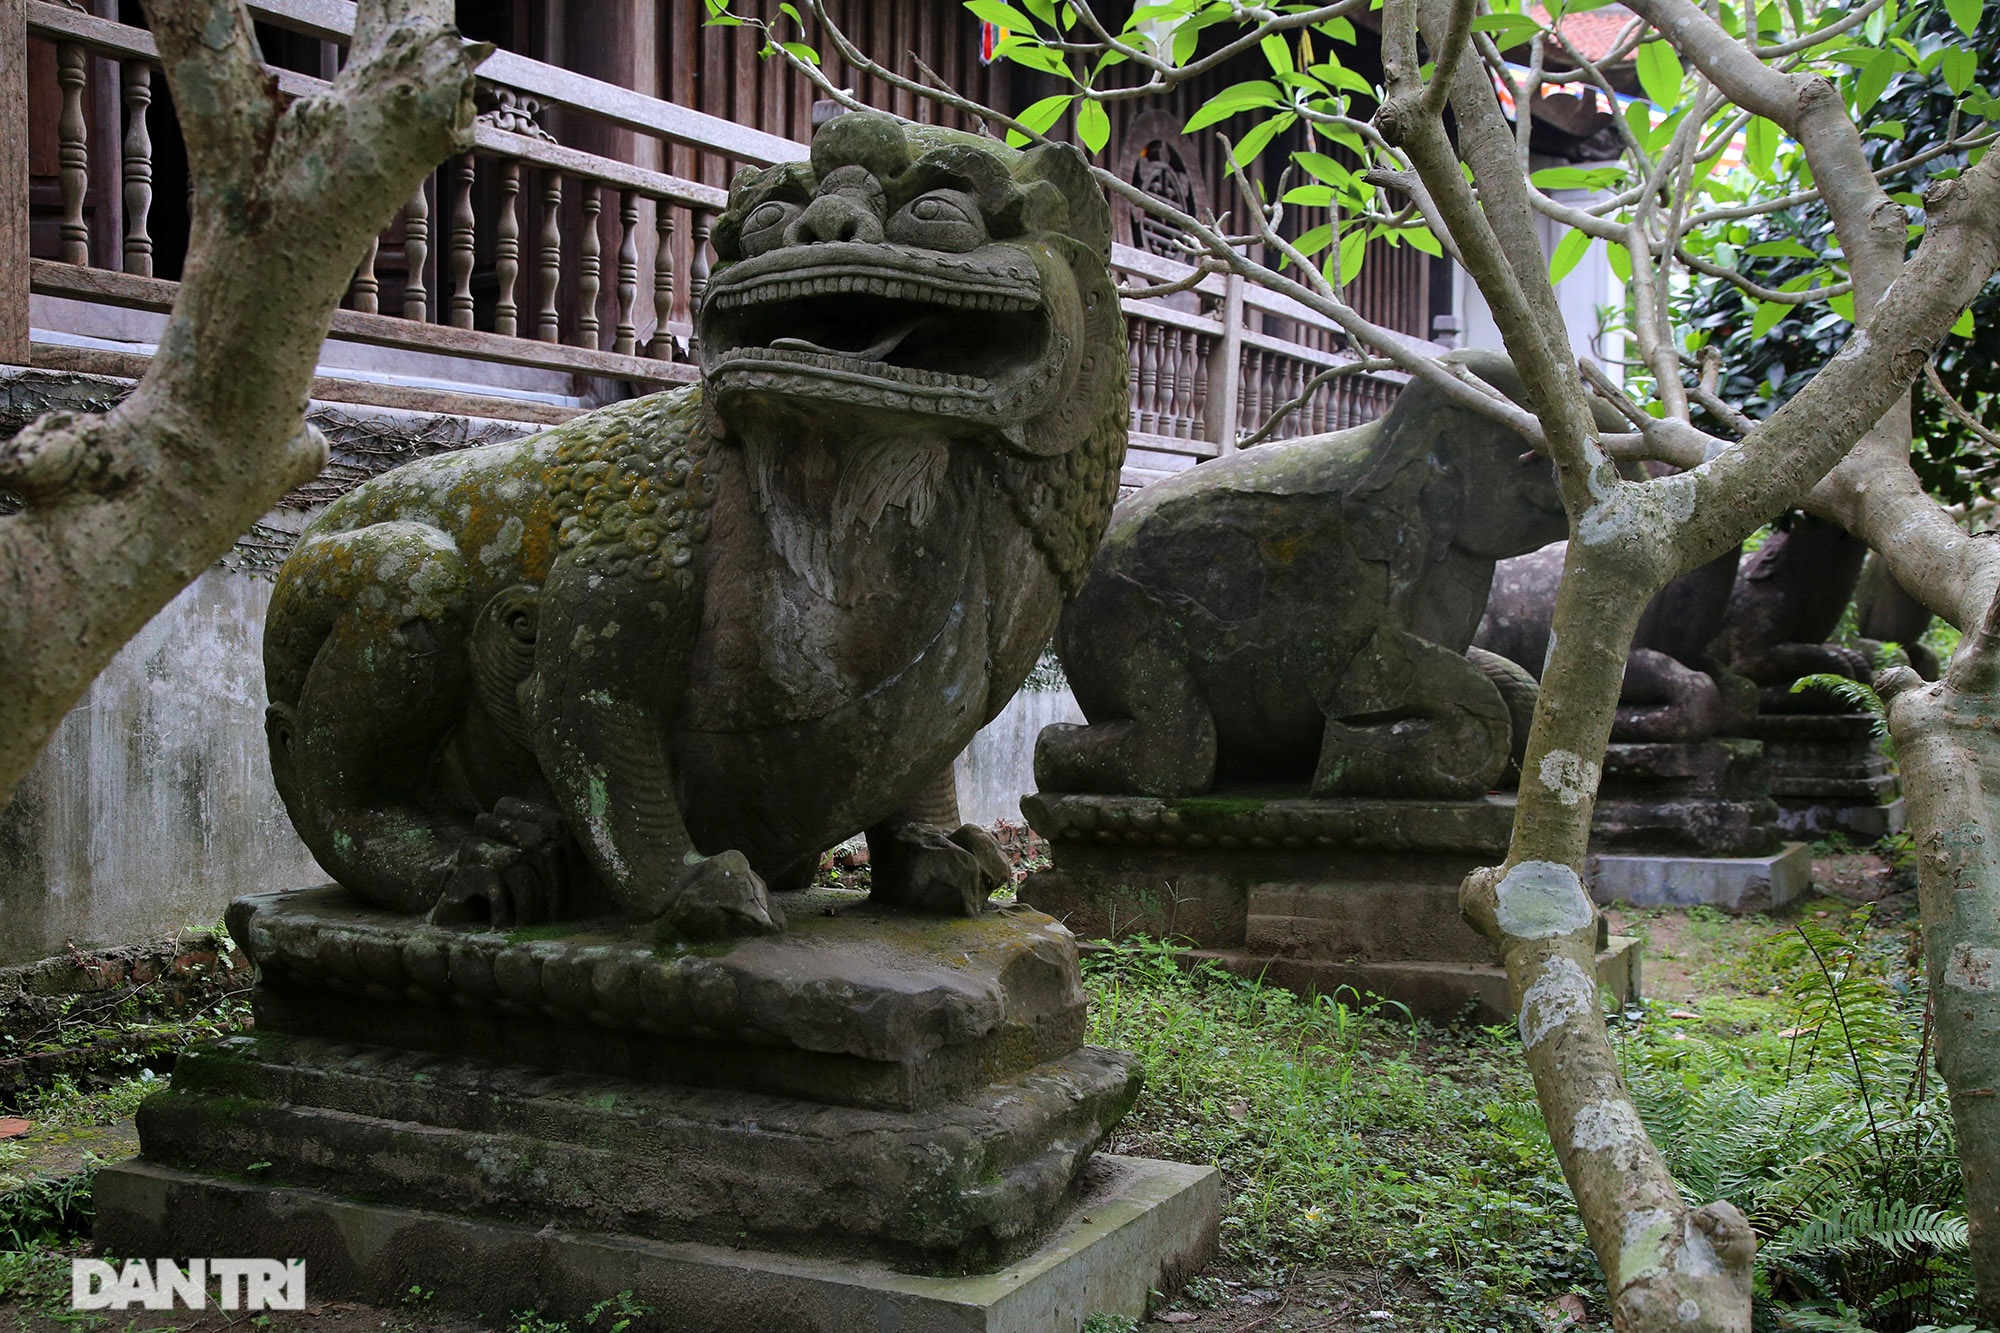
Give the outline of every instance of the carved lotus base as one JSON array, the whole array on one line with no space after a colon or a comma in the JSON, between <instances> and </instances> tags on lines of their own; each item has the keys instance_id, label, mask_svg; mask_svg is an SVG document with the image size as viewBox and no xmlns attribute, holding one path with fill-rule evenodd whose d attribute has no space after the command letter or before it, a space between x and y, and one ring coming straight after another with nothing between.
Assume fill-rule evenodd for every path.
<instances>
[{"instance_id":1,"label":"carved lotus base","mask_svg":"<svg viewBox=\"0 0 2000 1333\"><path fill-rule=\"evenodd\" d=\"M1771 779L1760 741L1738 738L1697 741L1613 744L1607 747L1592 829L1592 852L1738 858L1770 856L1781 847L1780 809L1771 796Z\"/></svg>"},{"instance_id":2,"label":"carved lotus base","mask_svg":"<svg viewBox=\"0 0 2000 1333\"><path fill-rule=\"evenodd\" d=\"M1780 809L1780 824L1788 836L1810 838L1838 831L1869 842L1899 830L1904 822L1899 782L1874 733L1874 719L1865 714L1761 714L1750 725L1751 732L1763 741L1770 771L1771 792Z\"/></svg>"}]
</instances>

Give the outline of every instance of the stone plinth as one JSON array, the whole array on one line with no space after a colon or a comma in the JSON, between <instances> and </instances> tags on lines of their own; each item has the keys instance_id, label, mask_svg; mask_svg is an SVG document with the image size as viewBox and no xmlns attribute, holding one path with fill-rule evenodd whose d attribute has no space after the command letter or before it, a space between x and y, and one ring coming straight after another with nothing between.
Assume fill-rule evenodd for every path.
<instances>
[{"instance_id":1,"label":"stone plinth","mask_svg":"<svg viewBox=\"0 0 2000 1333\"><path fill-rule=\"evenodd\" d=\"M1752 734L1763 741L1770 774L1770 790L1780 809L1780 825L1788 835L1806 839L1838 831L1868 842L1901 830L1904 820L1898 780L1875 735L1875 719L1867 714L1800 714L1762 713L1749 725Z\"/></svg>"},{"instance_id":2,"label":"stone plinth","mask_svg":"<svg viewBox=\"0 0 2000 1333\"><path fill-rule=\"evenodd\" d=\"M1145 1186L1195 1222L1170 1234L1155 1220L1112 1247L1150 1284L1166 1281L1213 1250L1214 1181L1092 1159L1095 1148L1139 1091L1132 1057L1081 1045L1085 1010L1073 936L1048 916L1018 906L963 920L908 916L837 890L785 895L786 933L691 949L588 923L514 931L430 926L370 908L331 887L242 898L230 910L230 928L259 969L255 1031L183 1055L170 1086L140 1108L141 1161L109 1171L97 1238L114 1253L278 1253L327 1260L314 1293L373 1295L408 1288L401 1237L487 1256L500 1267L559 1242L546 1274L499 1274L472 1295L532 1286L533 1300L462 1306L489 1314L547 1299L574 1313L636 1282L609 1278L621 1253L664 1292L715 1291L669 1310L655 1328L754 1328L782 1291L804 1327L852 1328L767 1269L803 1265L837 1287L846 1268L969 1275L1043 1259L1052 1235L1077 1224L1091 1174ZM771 1260L700 1278L708 1251L752 1250ZM1027 1327L923 1322L883 1327Z\"/></svg>"},{"instance_id":3,"label":"stone plinth","mask_svg":"<svg viewBox=\"0 0 2000 1333\"><path fill-rule=\"evenodd\" d=\"M1622 902L1641 907L1706 905L1730 912L1761 912L1778 908L1811 889L1812 861L1810 845L1792 841L1773 854L1755 857L1689 857L1599 854L1590 856L1586 878L1597 903Z\"/></svg>"},{"instance_id":4,"label":"stone plinth","mask_svg":"<svg viewBox=\"0 0 2000 1333\"><path fill-rule=\"evenodd\" d=\"M204 1176L137 1161L103 1169L94 1196L99 1219L140 1254L182 1254L190 1234L207 1238L212 1253L298 1256L306 1259L308 1295L340 1290L387 1306L421 1286L439 1307L473 1311L503 1328L510 1312L532 1308L581 1328L583 1315L608 1295L626 1291L653 1313L632 1326L647 1333L1074 1333L1090 1312L1139 1315L1152 1289L1173 1290L1214 1254L1221 1187L1215 1168L1100 1155L1089 1164L1067 1216L1039 1249L995 1272L968 1276L913 1275L873 1261L838 1261L762 1250L509 1223Z\"/></svg>"},{"instance_id":5,"label":"stone plinth","mask_svg":"<svg viewBox=\"0 0 2000 1333\"><path fill-rule=\"evenodd\" d=\"M1621 743L1607 746L1592 827L1592 850L1608 853L1739 858L1767 856L1780 849L1779 807L1773 800L1761 742L1733 737L1690 742Z\"/></svg>"},{"instance_id":6,"label":"stone plinth","mask_svg":"<svg viewBox=\"0 0 2000 1333\"><path fill-rule=\"evenodd\" d=\"M1022 801L1029 823L1051 843L1052 867L1029 877L1021 896L1086 939L1150 935L1189 944L1194 956L1304 992L1333 993L1343 987L1401 1002L1426 1018L1504 1021L1510 1011L1506 979L1493 946L1458 915L1458 890L1466 873L1503 857L1513 818L1512 800L1426 801L1229 796L1170 801L1153 798L1039 793ZM1637 941L1600 938L1600 979L1623 999L1637 993Z\"/></svg>"}]
</instances>

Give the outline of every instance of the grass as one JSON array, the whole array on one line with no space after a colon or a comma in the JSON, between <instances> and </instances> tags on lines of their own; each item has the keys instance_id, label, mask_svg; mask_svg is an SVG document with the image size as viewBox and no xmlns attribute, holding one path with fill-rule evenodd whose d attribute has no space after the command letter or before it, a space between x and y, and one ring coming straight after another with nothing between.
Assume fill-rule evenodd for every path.
<instances>
[{"instance_id":1,"label":"grass","mask_svg":"<svg viewBox=\"0 0 2000 1333\"><path fill-rule=\"evenodd\" d=\"M1396 1325L1451 1333L1553 1327L1555 1302L1573 1294L1601 1321L1603 1281L1556 1163L1511 1029L1441 1030L1411 1021L1394 1006L1298 997L1203 966L1187 968L1165 946L1141 941L1096 953L1085 966L1095 1005L1091 1041L1138 1052L1148 1077L1142 1100L1117 1134L1116 1150L1218 1165L1227 1185L1221 1271L1276 1288L1317 1273L1374 1272ZM1789 923L1695 910L1670 923L1697 997L1646 1003L1610 1019L1636 1098L1694 1203L1725 1196L1743 1206L1762 1237L1758 1325L1894 1333L1954 1325L1970 1315L1961 1190L1942 1090L1928 1070L1920 953L1908 905L1858 910L1820 899Z\"/></svg>"}]
</instances>

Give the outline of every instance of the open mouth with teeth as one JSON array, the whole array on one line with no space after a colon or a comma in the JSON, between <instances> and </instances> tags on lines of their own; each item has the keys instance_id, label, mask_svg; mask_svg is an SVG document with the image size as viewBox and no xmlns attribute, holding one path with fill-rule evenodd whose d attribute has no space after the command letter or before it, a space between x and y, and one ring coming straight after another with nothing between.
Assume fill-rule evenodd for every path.
<instances>
[{"instance_id":1,"label":"open mouth with teeth","mask_svg":"<svg viewBox=\"0 0 2000 1333\"><path fill-rule=\"evenodd\" d=\"M737 392L762 392L1000 423L1027 416L1049 377L1044 364L1052 330L1035 265L1017 250L992 247L959 256L875 244L829 244L804 254L796 247L734 264L715 278L699 315L703 376L719 401Z\"/></svg>"}]
</instances>

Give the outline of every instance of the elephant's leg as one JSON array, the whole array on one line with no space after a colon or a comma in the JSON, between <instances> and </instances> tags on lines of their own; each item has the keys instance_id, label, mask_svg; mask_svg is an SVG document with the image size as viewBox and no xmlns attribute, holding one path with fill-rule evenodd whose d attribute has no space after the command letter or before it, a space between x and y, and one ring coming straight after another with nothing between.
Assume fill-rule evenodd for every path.
<instances>
[{"instance_id":1,"label":"elephant's leg","mask_svg":"<svg viewBox=\"0 0 2000 1333\"><path fill-rule=\"evenodd\" d=\"M1615 741L1687 741L1703 739L1714 734L1721 721L1722 699L1715 682L1705 674L1689 668L1668 655L1649 649L1634 649L1628 657L1621 697L1612 734Z\"/></svg>"},{"instance_id":2,"label":"elephant's leg","mask_svg":"<svg viewBox=\"0 0 2000 1333\"><path fill-rule=\"evenodd\" d=\"M1402 631L1380 631L1356 658L1348 674L1333 683L1323 704L1327 718L1312 788L1316 796L1395 796L1466 799L1484 795L1502 774L1508 761L1512 727L1508 709L1496 686L1463 656Z\"/></svg>"},{"instance_id":3,"label":"elephant's leg","mask_svg":"<svg viewBox=\"0 0 2000 1333\"><path fill-rule=\"evenodd\" d=\"M954 769L949 764L901 809L867 831L872 898L908 910L955 915L978 915L991 893L1011 881L1012 867L990 831L959 822Z\"/></svg>"},{"instance_id":4,"label":"elephant's leg","mask_svg":"<svg viewBox=\"0 0 2000 1333\"><path fill-rule=\"evenodd\" d=\"M1116 652L1099 652L1086 681L1084 671L1072 676L1088 716L1101 719L1085 725L1055 724L1043 729L1036 741L1033 769L1038 788L1053 792L1125 793L1169 798L1199 795L1212 789L1217 770L1218 738L1215 719L1182 651L1151 634ZM1065 663L1072 657L1065 642Z\"/></svg>"},{"instance_id":5,"label":"elephant's leg","mask_svg":"<svg viewBox=\"0 0 2000 1333\"><path fill-rule=\"evenodd\" d=\"M426 788L434 758L465 706L468 670L464 642L470 618L465 562L449 536L425 524L387 523L309 539L285 566L266 619L267 728L275 783L302 837L322 865L352 891L376 904L411 912L429 910L458 863L461 845L470 833L470 813L442 810Z\"/></svg>"},{"instance_id":6,"label":"elephant's leg","mask_svg":"<svg viewBox=\"0 0 2000 1333\"><path fill-rule=\"evenodd\" d=\"M555 562L540 599L533 672L521 690L522 709L541 769L569 826L619 915L634 920L659 920L665 930L699 939L782 930L783 918L745 857L735 849L704 857L696 850L683 820L666 748L667 716L687 688L689 659L701 615L692 579L670 571L663 579L606 574L596 567L566 557Z\"/></svg>"}]
</instances>

